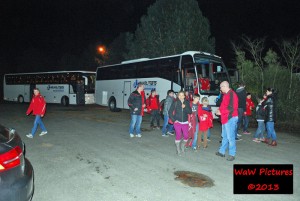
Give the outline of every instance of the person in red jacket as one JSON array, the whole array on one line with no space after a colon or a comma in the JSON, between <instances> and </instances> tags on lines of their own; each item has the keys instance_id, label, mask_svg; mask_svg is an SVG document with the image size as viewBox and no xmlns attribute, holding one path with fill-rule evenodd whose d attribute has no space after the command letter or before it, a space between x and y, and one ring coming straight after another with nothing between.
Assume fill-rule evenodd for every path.
<instances>
[{"instance_id":1,"label":"person in red jacket","mask_svg":"<svg viewBox=\"0 0 300 201\"><path fill-rule=\"evenodd\" d=\"M152 89L150 94L146 101L147 109L148 113L150 113L151 114L150 125L151 128L155 128L154 125L154 121L156 121L157 125L156 129L160 129L160 106L159 97L156 93L156 90L154 89Z\"/></svg>"},{"instance_id":2,"label":"person in red jacket","mask_svg":"<svg viewBox=\"0 0 300 201\"><path fill-rule=\"evenodd\" d=\"M221 104L219 108L216 112L216 115L220 115L221 117L222 129L222 143L220 147L218 152L216 152L216 155L221 157L225 157L225 152L228 147L229 151L229 155L227 159L228 161L232 161L235 159L236 151L236 145L235 134L237 126L238 116L238 97L236 93L229 87L229 83L227 81L223 81L220 85L220 89L223 94L223 96Z\"/></svg>"},{"instance_id":3,"label":"person in red jacket","mask_svg":"<svg viewBox=\"0 0 300 201\"><path fill-rule=\"evenodd\" d=\"M246 102L246 111L244 112L243 121L244 123L243 134L251 134L248 130L249 120L249 116L253 115L252 114L252 110L253 110L255 106L251 98L251 93L247 93Z\"/></svg>"},{"instance_id":4,"label":"person in red jacket","mask_svg":"<svg viewBox=\"0 0 300 201\"><path fill-rule=\"evenodd\" d=\"M212 127L213 125L213 116L211 111L208 107L209 103L209 101L207 97L204 97L201 99L202 105L203 106L198 109L199 126L199 130L197 140L197 149L199 150L200 148L202 136L203 134L203 148L207 148L207 137L208 129Z\"/></svg>"},{"instance_id":5,"label":"person in red jacket","mask_svg":"<svg viewBox=\"0 0 300 201\"><path fill-rule=\"evenodd\" d=\"M35 118L34 125L30 134L25 135L29 138L33 138L37 129L38 125L39 125L42 131L39 135L42 136L48 133L42 121L42 117L44 117L46 109L46 103L44 98L40 93L39 89L35 88L33 91L34 94L28 109L26 113L26 115L30 115L31 111L36 117Z\"/></svg>"}]
</instances>

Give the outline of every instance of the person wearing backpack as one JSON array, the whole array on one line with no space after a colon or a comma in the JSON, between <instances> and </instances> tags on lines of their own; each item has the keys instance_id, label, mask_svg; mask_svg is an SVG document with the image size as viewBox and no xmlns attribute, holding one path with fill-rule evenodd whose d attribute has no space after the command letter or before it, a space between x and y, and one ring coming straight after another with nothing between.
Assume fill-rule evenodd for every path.
<instances>
[{"instance_id":1,"label":"person wearing backpack","mask_svg":"<svg viewBox=\"0 0 300 201\"><path fill-rule=\"evenodd\" d=\"M164 121L162 129L162 135L163 137L167 137L169 135L175 135L172 133L173 129L173 124L169 124L169 110L171 106L174 101L174 91L172 90L168 90L166 99L164 100L163 105L163 113Z\"/></svg>"}]
</instances>

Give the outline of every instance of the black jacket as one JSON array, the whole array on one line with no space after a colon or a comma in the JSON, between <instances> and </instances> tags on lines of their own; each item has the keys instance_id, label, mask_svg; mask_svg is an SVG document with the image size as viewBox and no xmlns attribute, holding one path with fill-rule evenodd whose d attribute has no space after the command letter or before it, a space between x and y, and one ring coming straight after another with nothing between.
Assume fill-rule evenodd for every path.
<instances>
[{"instance_id":1,"label":"black jacket","mask_svg":"<svg viewBox=\"0 0 300 201\"><path fill-rule=\"evenodd\" d=\"M190 114L192 113L192 109L191 109L189 101L185 100L184 100L183 104L185 104L185 108L182 108L182 104L180 100L178 99L174 102L173 102L170 108L169 113L169 117L174 123L176 120L180 122L184 122L188 121L188 114ZM174 112L175 114L172 113Z\"/></svg>"},{"instance_id":2,"label":"black jacket","mask_svg":"<svg viewBox=\"0 0 300 201\"><path fill-rule=\"evenodd\" d=\"M256 110L256 119L259 120L265 120L265 112L262 104L258 104L260 105L257 105Z\"/></svg>"},{"instance_id":3,"label":"black jacket","mask_svg":"<svg viewBox=\"0 0 300 201\"><path fill-rule=\"evenodd\" d=\"M274 122L276 121L276 117L275 104L274 96L272 94L268 96L267 95L267 100L263 102L266 115L265 116L265 121L268 122Z\"/></svg>"},{"instance_id":4,"label":"black jacket","mask_svg":"<svg viewBox=\"0 0 300 201\"><path fill-rule=\"evenodd\" d=\"M238 97L238 108L243 108L245 112L246 108L246 102L247 94L244 87L241 87L237 89L236 92L236 93Z\"/></svg>"},{"instance_id":5,"label":"black jacket","mask_svg":"<svg viewBox=\"0 0 300 201\"><path fill-rule=\"evenodd\" d=\"M134 91L133 91L130 95L128 99L128 105L130 109L130 113L134 115L141 115L142 107L142 95L136 90ZM138 108L138 110L136 111L133 110L136 108Z\"/></svg>"}]
</instances>

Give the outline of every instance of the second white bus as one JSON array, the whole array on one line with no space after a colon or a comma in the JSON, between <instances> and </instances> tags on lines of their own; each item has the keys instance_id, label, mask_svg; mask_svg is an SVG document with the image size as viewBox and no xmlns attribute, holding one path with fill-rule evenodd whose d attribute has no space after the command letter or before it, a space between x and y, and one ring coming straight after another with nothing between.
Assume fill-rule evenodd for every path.
<instances>
[{"instance_id":1,"label":"second white bus","mask_svg":"<svg viewBox=\"0 0 300 201\"><path fill-rule=\"evenodd\" d=\"M33 88L38 88L43 96L45 97L47 103L59 103L65 106L70 105L68 104L77 105L91 104L95 103L94 93L95 89L95 72L87 71L54 71L52 72L46 72L24 73L5 74L3 83L4 101L12 101L21 103L26 102L30 102L33 92Z\"/></svg>"}]
</instances>

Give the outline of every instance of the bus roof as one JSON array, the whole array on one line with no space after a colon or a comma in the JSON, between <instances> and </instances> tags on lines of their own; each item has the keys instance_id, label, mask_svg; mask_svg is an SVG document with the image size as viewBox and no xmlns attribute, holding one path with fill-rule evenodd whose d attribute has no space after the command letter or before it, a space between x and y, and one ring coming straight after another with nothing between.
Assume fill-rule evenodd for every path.
<instances>
[{"instance_id":1,"label":"bus roof","mask_svg":"<svg viewBox=\"0 0 300 201\"><path fill-rule=\"evenodd\" d=\"M149 61L159 59L169 58L173 57L186 55L190 55L194 56L195 54L199 54L208 56L215 57L219 59L221 59L221 57L217 55L206 52L198 51L187 51L181 54L173 55L171 55L162 57L150 58L142 58L130 60L122 61L121 63L98 67L99 68L114 66L120 65L122 64L139 63L137 62Z\"/></svg>"},{"instance_id":2,"label":"bus roof","mask_svg":"<svg viewBox=\"0 0 300 201\"><path fill-rule=\"evenodd\" d=\"M8 73L4 75L16 75L31 74L43 74L58 73L95 73L93 74L97 73L93 71L83 71L77 70L79 71L54 71L42 72L38 72L22 73Z\"/></svg>"}]
</instances>

